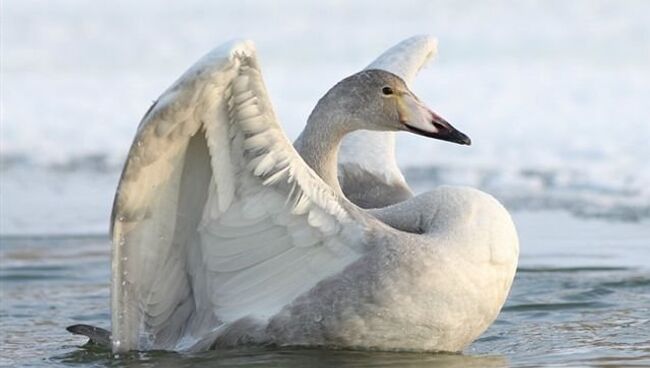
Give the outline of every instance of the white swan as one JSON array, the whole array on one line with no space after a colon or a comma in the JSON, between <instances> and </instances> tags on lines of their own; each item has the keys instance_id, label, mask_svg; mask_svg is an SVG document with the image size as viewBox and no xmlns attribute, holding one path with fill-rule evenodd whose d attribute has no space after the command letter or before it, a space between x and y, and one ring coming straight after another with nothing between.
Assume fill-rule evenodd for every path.
<instances>
[{"instance_id":1,"label":"white swan","mask_svg":"<svg viewBox=\"0 0 650 368\"><path fill-rule=\"evenodd\" d=\"M481 334L495 319L506 298L514 276L518 255L517 233L506 210L492 197L475 189L444 187L368 213L346 199L337 180L337 150L343 135L358 130L406 131L466 144L469 139L423 105L397 75L380 69L368 69L342 80L319 101L294 149L283 133L268 98L252 42L235 41L211 51L172 85L148 111L139 127L122 174L113 209L112 238L112 342L115 353L135 349L193 350L249 344L320 346L390 350L459 351ZM395 73L412 78L424 59L416 56L392 62ZM380 166L361 160L369 172L382 173ZM419 37L410 41L430 45L428 37Z\"/></svg>"}]
</instances>

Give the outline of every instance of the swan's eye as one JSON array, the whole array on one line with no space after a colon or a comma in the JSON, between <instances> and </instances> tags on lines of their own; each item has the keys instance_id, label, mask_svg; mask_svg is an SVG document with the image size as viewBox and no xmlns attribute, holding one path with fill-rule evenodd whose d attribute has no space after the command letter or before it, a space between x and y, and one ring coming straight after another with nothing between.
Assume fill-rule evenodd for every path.
<instances>
[{"instance_id":1,"label":"swan's eye","mask_svg":"<svg viewBox=\"0 0 650 368\"><path fill-rule=\"evenodd\" d=\"M394 92L392 88L387 86L382 88L382 93L385 95L392 95Z\"/></svg>"}]
</instances>

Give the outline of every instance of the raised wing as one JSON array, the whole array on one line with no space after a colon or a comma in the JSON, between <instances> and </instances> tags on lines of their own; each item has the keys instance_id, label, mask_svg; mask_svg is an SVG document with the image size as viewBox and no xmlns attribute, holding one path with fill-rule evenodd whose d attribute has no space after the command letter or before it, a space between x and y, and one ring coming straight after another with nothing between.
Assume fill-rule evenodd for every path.
<instances>
[{"instance_id":1,"label":"raised wing","mask_svg":"<svg viewBox=\"0 0 650 368\"><path fill-rule=\"evenodd\" d=\"M363 208L379 208L403 201L412 197L412 193L401 172L395 160L395 133L391 132L365 131L358 131L347 135L343 140L339 154L339 178L344 194L353 202ZM422 35L412 37L397 44L385 52L365 69L382 69L400 76L409 86L419 71L437 52L437 41L430 36Z\"/></svg>"},{"instance_id":2,"label":"raised wing","mask_svg":"<svg viewBox=\"0 0 650 368\"><path fill-rule=\"evenodd\" d=\"M437 52L437 40L431 36L425 35L418 35L407 39L390 48L382 54L365 69L380 69L388 71L400 77L409 85L410 85L418 73Z\"/></svg>"},{"instance_id":3,"label":"raised wing","mask_svg":"<svg viewBox=\"0 0 650 368\"><path fill-rule=\"evenodd\" d=\"M206 55L166 91L143 118L128 156L114 203L112 223L112 338L114 351L187 348L231 322L246 317L264 319L327 276L337 273L359 257L362 228L358 221L360 213L344 199L338 197L301 159L282 131L267 96L252 43L241 41L228 43Z\"/></svg>"}]
</instances>

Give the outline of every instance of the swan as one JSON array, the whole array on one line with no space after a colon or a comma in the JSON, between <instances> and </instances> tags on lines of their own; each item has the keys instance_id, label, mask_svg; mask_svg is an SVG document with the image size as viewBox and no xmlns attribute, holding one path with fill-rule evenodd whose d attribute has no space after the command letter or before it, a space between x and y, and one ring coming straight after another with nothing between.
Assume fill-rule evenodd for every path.
<instances>
[{"instance_id":1,"label":"swan","mask_svg":"<svg viewBox=\"0 0 650 368\"><path fill-rule=\"evenodd\" d=\"M410 91L404 79L410 80L433 52L435 42L430 36L416 36L395 46L366 69L342 80L319 100L294 146L283 132L267 94L253 42L234 40L211 51L179 78L148 110L139 126L124 167L115 198L112 216L111 345L115 353L133 350L165 350L192 351L248 345L300 346L409 351L460 351L480 335L495 319L506 299L514 277L518 256L518 234L506 209L490 195L472 188L444 186L414 197L394 161L394 132L401 131L467 145L470 139L432 111ZM362 130L370 130L343 143L346 153L339 163L338 151L343 138ZM349 201L338 179L349 194L370 210ZM374 156L360 154L364 149L382 151ZM381 187L369 196L374 184Z\"/></svg>"}]
</instances>

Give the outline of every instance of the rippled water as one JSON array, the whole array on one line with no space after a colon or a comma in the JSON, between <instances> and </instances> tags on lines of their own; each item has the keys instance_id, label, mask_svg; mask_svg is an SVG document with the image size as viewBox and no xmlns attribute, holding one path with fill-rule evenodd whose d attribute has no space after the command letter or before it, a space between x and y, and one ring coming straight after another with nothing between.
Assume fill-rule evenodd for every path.
<instances>
[{"instance_id":1,"label":"rippled water","mask_svg":"<svg viewBox=\"0 0 650 368\"><path fill-rule=\"evenodd\" d=\"M592 365L599 366L650 365L650 270L649 266L650 222L628 223L576 218L560 212L516 212L515 217L521 235L522 249L521 263L510 298L495 324L462 354L429 354L272 349L249 349L186 355L163 352L137 353L116 357L107 351L83 346L85 338L68 334L64 328L73 323L86 323L106 327L110 326L109 305L110 242L103 236L52 236L36 237L20 236L2 237L0 280L2 291L0 307L1 365L150 366L177 366L186 367L211 366L405 366L482 367L557 365L563 366Z\"/></svg>"}]
</instances>

